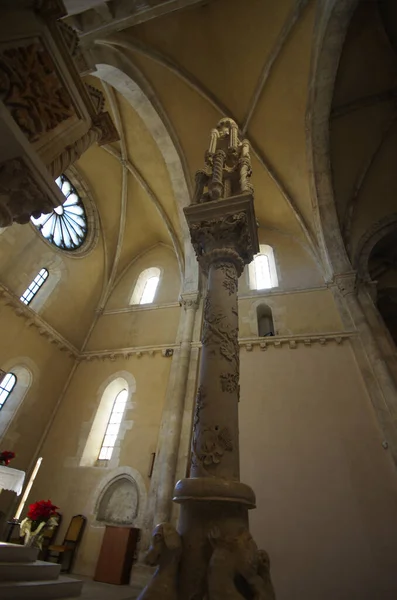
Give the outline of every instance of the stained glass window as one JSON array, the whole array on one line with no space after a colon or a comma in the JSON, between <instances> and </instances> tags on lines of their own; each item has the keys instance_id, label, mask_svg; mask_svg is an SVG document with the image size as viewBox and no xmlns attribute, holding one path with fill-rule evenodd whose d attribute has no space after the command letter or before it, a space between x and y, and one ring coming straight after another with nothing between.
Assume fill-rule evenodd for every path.
<instances>
[{"instance_id":1,"label":"stained glass window","mask_svg":"<svg viewBox=\"0 0 397 600\"><path fill-rule=\"evenodd\" d=\"M24 304L29 305L40 289L48 277L49 274L46 268L42 268L20 298L20 299Z\"/></svg>"},{"instance_id":2,"label":"stained glass window","mask_svg":"<svg viewBox=\"0 0 397 600\"><path fill-rule=\"evenodd\" d=\"M87 233L87 218L83 203L78 193L68 178L63 174L55 180L65 197L63 205L56 207L50 214L42 215L37 219L32 217L31 220L36 227L49 242L62 249L72 251L80 247L86 239Z\"/></svg>"},{"instance_id":3,"label":"stained glass window","mask_svg":"<svg viewBox=\"0 0 397 600\"><path fill-rule=\"evenodd\" d=\"M118 393L115 399L109 421L105 433L98 459L101 460L108 460L111 458L118 434L125 409L128 395L128 391L125 389Z\"/></svg>"},{"instance_id":4,"label":"stained glass window","mask_svg":"<svg viewBox=\"0 0 397 600\"><path fill-rule=\"evenodd\" d=\"M6 373L4 377L0 382L0 410L3 408L17 381L16 376L12 373Z\"/></svg>"}]
</instances>

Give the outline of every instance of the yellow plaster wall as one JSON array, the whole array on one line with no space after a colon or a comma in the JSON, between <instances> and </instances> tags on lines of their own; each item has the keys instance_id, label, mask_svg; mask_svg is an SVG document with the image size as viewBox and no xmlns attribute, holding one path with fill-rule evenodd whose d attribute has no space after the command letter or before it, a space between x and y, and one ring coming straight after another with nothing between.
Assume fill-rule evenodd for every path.
<instances>
[{"instance_id":1,"label":"yellow plaster wall","mask_svg":"<svg viewBox=\"0 0 397 600\"><path fill-rule=\"evenodd\" d=\"M95 522L95 505L101 482L119 467L131 467L140 474L147 489L150 482L148 473L151 462L151 453L156 451L158 433L165 394L168 381L171 360L158 353L152 357L145 355L139 358L98 361L78 365L43 449L43 464L29 498L28 502L50 496L63 515L63 523L57 537L61 541L71 517L82 512L89 520L79 552L75 569L77 573L93 576L104 529L103 525ZM132 398L132 408L126 411L125 418L129 424L122 441L118 463L111 468L97 467L80 467L79 462L101 398L101 387L112 378L121 375L125 371L131 373L136 381L136 391Z\"/></svg>"},{"instance_id":2,"label":"yellow plaster wall","mask_svg":"<svg viewBox=\"0 0 397 600\"><path fill-rule=\"evenodd\" d=\"M140 256L134 256L117 283L107 303L105 310L121 308L127 308L130 304L130 300L140 273L147 268L156 267L160 268L161 272L161 277L154 301L155 305L178 301L179 291L181 285L179 269L175 255L171 247L159 244L148 250Z\"/></svg>"},{"instance_id":3,"label":"yellow plaster wall","mask_svg":"<svg viewBox=\"0 0 397 600\"><path fill-rule=\"evenodd\" d=\"M55 274L60 277L54 289L39 312L43 318L77 348L81 347L93 317L101 290L103 273L103 251L101 239L89 254L80 258L71 258L67 253L56 250L47 244L33 227L29 225L20 226L14 225L0 235L0 282L5 284L14 293L19 296L24 292L42 267L47 268L50 277Z\"/></svg>"},{"instance_id":4,"label":"yellow plaster wall","mask_svg":"<svg viewBox=\"0 0 397 600\"><path fill-rule=\"evenodd\" d=\"M319 333L336 332L344 330L331 290L325 290L302 292L303 293L277 294L277 293L258 295L253 298L239 298L239 337L249 337L257 335L257 317L256 312L258 305L263 303L268 305L272 311L275 330L275 335L285 335Z\"/></svg>"},{"instance_id":5,"label":"yellow plaster wall","mask_svg":"<svg viewBox=\"0 0 397 600\"><path fill-rule=\"evenodd\" d=\"M15 468L27 471L32 463L42 435L47 425L73 365L73 359L59 349L47 339L39 333L37 328L28 326L25 319L17 316L12 308L4 305L3 300L0 304L0 329L1 333L0 348L0 368L7 371L16 366L24 366L30 371L32 378L31 385L5 433L0 442L1 448L14 451L17 455L12 464ZM10 493L3 493L0 498L0 511L7 512L15 500L15 495Z\"/></svg>"},{"instance_id":6,"label":"yellow plaster wall","mask_svg":"<svg viewBox=\"0 0 397 600\"><path fill-rule=\"evenodd\" d=\"M87 346L87 350L113 349L125 347L170 344L175 342L179 322L180 310L178 303L180 284L180 276L177 261L173 250L166 246L159 244L150 249L141 256L136 257L120 278L107 303L104 314L100 317L94 329ZM152 267L158 267L161 271L159 286L152 306L135 306L132 311L129 302L139 276L142 271ZM128 312L107 313L106 311L124 310ZM175 306L162 306L171 303Z\"/></svg>"},{"instance_id":7,"label":"yellow plaster wall","mask_svg":"<svg viewBox=\"0 0 397 600\"><path fill-rule=\"evenodd\" d=\"M241 453L241 479L255 489L258 508L250 513L251 531L259 545L269 551L272 563L272 571L278 597L284 600L303 598L310 600L350 600L354 598L394 598L397 593L396 569L397 565L397 485L394 468L388 451L382 447L382 440L364 384L348 341L340 346L330 342L324 346L299 347L295 350L270 348L264 352L256 348L251 352L241 351L240 445Z\"/></svg>"}]
</instances>

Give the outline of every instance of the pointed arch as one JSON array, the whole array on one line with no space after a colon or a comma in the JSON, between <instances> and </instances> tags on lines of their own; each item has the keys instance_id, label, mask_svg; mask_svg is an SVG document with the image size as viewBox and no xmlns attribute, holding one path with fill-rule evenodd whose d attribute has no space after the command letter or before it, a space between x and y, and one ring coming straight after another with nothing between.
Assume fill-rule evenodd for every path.
<instances>
[{"instance_id":1,"label":"pointed arch","mask_svg":"<svg viewBox=\"0 0 397 600\"><path fill-rule=\"evenodd\" d=\"M90 50L90 61L95 65L96 71L92 74L115 88L138 114L151 134L159 149L166 164L177 207L183 240L184 260L184 292L197 290L199 283L199 271L195 255L190 240L190 235L184 215L183 208L188 205L192 189L192 184L186 160L176 134L167 116L149 83L128 58L115 48L97 43L95 47Z\"/></svg>"},{"instance_id":2,"label":"pointed arch","mask_svg":"<svg viewBox=\"0 0 397 600\"><path fill-rule=\"evenodd\" d=\"M314 34L311 70L309 84L309 94L306 113L306 149L315 227L326 278L331 281L335 274L347 272L352 269L343 241L336 210L333 190L330 157L329 122L335 81L340 58L349 24L359 0L323 0L318 3Z\"/></svg>"}]
</instances>

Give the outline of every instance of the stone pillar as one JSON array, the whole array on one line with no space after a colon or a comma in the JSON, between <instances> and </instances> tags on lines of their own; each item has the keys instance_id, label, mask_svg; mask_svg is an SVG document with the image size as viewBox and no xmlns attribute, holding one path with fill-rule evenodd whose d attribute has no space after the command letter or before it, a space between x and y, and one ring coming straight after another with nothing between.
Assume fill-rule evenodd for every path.
<instances>
[{"instance_id":1,"label":"stone pillar","mask_svg":"<svg viewBox=\"0 0 397 600\"><path fill-rule=\"evenodd\" d=\"M180 505L179 535L170 536L170 525L165 522L154 530L148 561L154 554L159 568L140 600L148 598L188 600L214 600L238 598L271 600L275 598L270 578L269 559L265 551L259 551L249 531L248 509L255 507L255 495L251 488L239 481L239 441L238 418L239 382L238 305L237 300L238 278L259 250L252 189L249 185L242 191L239 181L246 183L250 175L249 148L238 139L236 123L225 117L211 133L210 146L205 155L206 167L210 181L210 194L204 194L184 210L196 255L203 273L207 276L199 381L193 418L191 477L178 481L174 491L174 501ZM232 181L230 197L222 197L226 179ZM170 568L175 557L180 560L179 571Z\"/></svg>"},{"instance_id":2,"label":"stone pillar","mask_svg":"<svg viewBox=\"0 0 397 600\"><path fill-rule=\"evenodd\" d=\"M255 545L248 531L248 509L255 507L255 497L251 488L239 482L239 449L238 426L239 376L238 310L237 298L238 280L246 263L250 262L258 247L252 196L241 196L194 205L185 210L193 243L200 265L208 277L204 311L199 383L193 421L191 478L179 481L176 486L174 500L181 505L179 528L184 548L179 579L179 599L203 599L208 590L211 569L209 564L212 551L220 545L230 546L231 557L239 544L240 551L255 552ZM213 581L219 581L216 569Z\"/></svg>"},{"instance_id":3,"label":"stone pillar","mask_svg":"<svg viewBox=\"0 0 397 600\"><path fill-rule=\"evenodd\" d=\"M368 362L374 373L378 388L378 397L380 399L376 402L375 409L386 439L385 439L393 455L394 460L397 465L397 389L393 378L383 357L377 342L369 325L357 295L357 274L354 272L335 276L335 281L341 293L345 300L352 322L359 333Z\"/></svg>"},{"instance_id":4,"label":"stone pillar","mask_svg":"<svg viewBox=\"0 0 397 600\"><path fill-rule=\"evenodd\" d=\"M238 278L245 264L237 254L228 249L223 256L215 252L208 257L210 261L208 270L207 291L204 307L204 315L202 335L202 349L200 375L193 425L192 458L191 477L210 476L224 477L233 480L239 480L238 411L239 387L239 359L237 294Z\"/></svg>"},{"instance_id":5,"label":"stone pillar","mask_svg":"<svg viewBox=\"0 0 397 600\"><path fill-rule=\"evenodd\" d=\"M174 353L170 377L170 384L168 389L160 428L156 461L156 499L153 520L154 525L164 521L170 521L172 509L172 495L176 480L176 471L186 391L190 363L191 347L195 317L199 302L198 293L194 294L185 294L180 297L184 311L180 339L180 347Z\"/></svg>"}]
</instances>

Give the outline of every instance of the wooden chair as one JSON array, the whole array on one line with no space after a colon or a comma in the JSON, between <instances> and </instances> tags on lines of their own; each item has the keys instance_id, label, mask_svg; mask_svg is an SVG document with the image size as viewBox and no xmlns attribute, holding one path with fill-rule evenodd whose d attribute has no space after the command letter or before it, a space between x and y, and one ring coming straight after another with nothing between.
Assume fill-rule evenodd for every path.
<instances>
[{"instance_id":1,"label":"wooden chair","mask_svg":"<svg viewBox=\"0 0 397 600\"><path fill-rule=\"evenodd\" d=\"M71 571L74 560L74 556L80 542L86 523L86 518L82 515L76 515L72 517L62 545L50 545L48 555L49 561L52 558L57 558L58 563L62 564L61 570L68 573Z\"/></svg>"}]
</instances>

